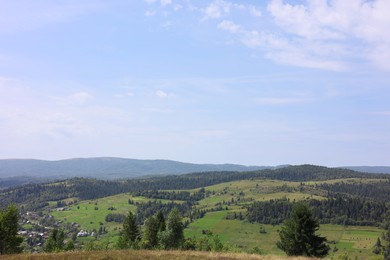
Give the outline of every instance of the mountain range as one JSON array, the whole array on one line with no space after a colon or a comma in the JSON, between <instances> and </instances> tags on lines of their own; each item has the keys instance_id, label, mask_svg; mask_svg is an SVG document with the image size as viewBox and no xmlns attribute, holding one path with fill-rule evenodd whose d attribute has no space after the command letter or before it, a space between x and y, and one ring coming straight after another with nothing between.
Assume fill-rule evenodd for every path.
<instances>
[{"instance_id":1,"label":"mountain range","mask_svg":"<svg viewBox=\"0 0 390 260\"><path fill-rule=\"evenodd\" d=\"M30 159L4 159L0 160L0 178L6 178L22 176L51 178L90 177L101 179L107 179L130 178L151 175L163 175L182 174L196 172L219 171L248 171L264 169L274 167L260 166L248 166L233 164L200 164L186 163L168 160L142 160L107 157L99 157L97 158L79 158L54 161L50 161Z\"/></svg>"},{"instance_id":2,"label":"mountain range","mask_svg":"<svg viewBox=\"0 0 390 260\"><path fill-rule=\"evenodd\" d=\"M95 158L78 158L53 161L30 159L0 159L0 188L2 188L29 183L36 183L58 179L63 179L75 177L79 177L103 179L109 180L125 178L132 178L145 176L170 175L198 172L223 171L250 171L266 169L274 169L288 166L289 165L273 166L249 166L234 164L201 164L187 163L169 160L146 160L130 159L110 157L97 157ZM382 166L347 166L345 167L339 167L367 173L390 173L390 167Z\"/></svg>"}]
</instances>

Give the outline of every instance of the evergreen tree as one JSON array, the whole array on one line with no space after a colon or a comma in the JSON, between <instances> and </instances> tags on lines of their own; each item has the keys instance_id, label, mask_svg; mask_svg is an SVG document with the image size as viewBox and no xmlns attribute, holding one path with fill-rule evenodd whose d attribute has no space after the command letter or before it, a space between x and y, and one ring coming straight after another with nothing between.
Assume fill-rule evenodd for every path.
<instances>
[{"instance_id":1,"label":"evergreen tree","mask_svg":"<svg viewBox=\"0 0 390 260\"><path fill-rule=\"evenodd\" d=\"M160 233L160 242L163 248L166 249L176 249L181 247L184 240L184 232L183 234L184 227L182 221L182 217L178 209L174 208L169 214L167 219L166 230Z\"/></svg>"},{"instance_id":2,"label":"evergreen tree","mask_svg":"<svg viewBox=\"0 0 390 260\"><path fill-rule=\"evenodd\" d=\"M159 232L165 231L166 227L165 219L163 214L161 210L160 209L157 213L156 218L156 220L158 224L158 228Z\"/></svg>"},{"instance_id":3,"label":"evergreen tree","mask_svg":"<svg viewBox=\"0 0 390 260\"><path fill-rule=\"evenodd\" d=\"M158 243L158 240L159 224L156 216L151 216L146 220L144 225L145 225L144 229L143 238L143 247L148 248L153 248L157 247Z\"/></svg>"},{"instance_id":4,"label":"evergreen tree","mask_svg":"<svg viewBox=\"0 0 390 260\"><path fill-rule=\"evenodd\" d=\"M373 249L373 253L376 254L380 254L382 252L383 248L383 246L382 246L380 238L378 237Z\"/></svg>"},{"instance_id":5,"label":"evergreen tree","mask_svg":"<svg viewBox=\"0 0 390 260\"><path fill-rule=\"evenodd\" d=\"M58 252L64 250L64 243L65 235L63 230L54 229L51 233L48 239L45 244L44 249L45 252Z\"/></svg>"},{"instance_id":6,"label":"evergreen tree","mask_svg":"<svg viewBox=\"0 0 390 260\"><path fill-rule=\"evenodd\" d=\"M134 248L138 246L137 242L139 241L140 237L140 231L138 225L137 226L135 217L131 211L130 210L124 221L122 233L118 241L117 247L122 248L122 249L132 247Z\"/></svg>"},{"instance_id":7,"label":"evergreen tree","mask_svg":"<svg viewBox=\"0 0 390 260\"><path fill-rule=\"evenodd\" d=\"M301 255L306 256L323 257L327 255L330 247L326 243L326 238L315 235L319 228L318 220L314 219L311 211L307 205L302 203L297 203L294 207L288 220L286 220L279 233L280 237L280 241L277 242L277 246L282 250L286 252L287 255L292 256L297 256Z\"/></svg>"},{"instance_id":8,"label":"evergreen tree","mask_svg":"<svg viewBox=\"0 0 390 260\"><path fill-rule=\"evenodd\" d=\"M386 231L385 230L384 238L387 242L387 245L383 248L384 258L386 260L390 260L390 211L387 211L386 215L385 224L384 222L384 227Z\"/></svg>"},{"instance_id":9,"label":"evergreen tree","mask_svg":"<svg viewBox=\"0 0 390 260\"><path fill-rule=\"evenodd\" d=\"M23 242L23 238L17 235L18 229L18 208L14 205L10 205L7 210L1 209L0 212L0 254L7 254L18 253L22 252L21 242Z\"/></svg>"}]
</instances>

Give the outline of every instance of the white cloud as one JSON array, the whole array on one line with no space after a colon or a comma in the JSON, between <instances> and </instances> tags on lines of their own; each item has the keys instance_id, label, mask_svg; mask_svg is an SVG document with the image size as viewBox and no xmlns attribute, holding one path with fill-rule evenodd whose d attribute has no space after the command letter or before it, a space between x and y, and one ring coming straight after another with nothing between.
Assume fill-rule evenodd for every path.
<instances>
[{"instance_id":1,"label":"white cloud","mask_svg":"<svg viewBox=\"0 0 390 260\"><path fill-rule=\"evenodd\" d=\"M172 4L172 0L160 0L161 5L164 6L171 5Z\"/></svg>"},{"instance_id":2,"label":"white cloud","mask_svg":"<svg viewBox=\"0 0 390 260\"><path fill-rule=\"evenodd\" d=\"M390 30L388 29L390 26L390 1L384 0L363 1L359 0L341 1L328 1L322 0L312 1L308 1L304 4L290 4L280 0L273 0L268 6L268 10L274 18L276 23L284 30L293 37L298 37L308 45L317 45L319 41L325 49L332 48L335 44L342 45L345 49L350 49L350 53L334 52L333 57L337 56L347 60L355 58L363 58L383 69L390 70ZM311 56L309 51L306 56Z\"/></svg>"},{"instance_id":3,"label":"white cloud","mask_svg":"<svg viewBox=\"0 0 390 260\"><path fill-rule=\"evenodd\" d=\"M160 98L167 98L169 96L168 93L165 92L161 90L157 90L155 93L156 96Z\"/></svg>"},{"instance_id":4,"label":"white cloud","mask_svg":"<svg viewBox=\"0 0 390 260\"><path fill-rule=\"evenodd\" d=\"M204 12L205 16L204 18L206 19L211 18L219 18L221 17L223 13L228 13L230 12L230 8L226 6L225 7L221 7L217 2L213 2L207 7L206 8Z\"/></svg>"},{"instance_id":5,"label":"white cloud","mask_svg":"<svg viewBox=\"0 0 390 260\"><path fill-rule=\"evenodd\" d=\"M262 26L263 22L258 24L254 29L249 29L246 20L240 20L240 25L227 18L217 24L217 28L234 34L243 45L263 53L265 57L277 63L288 65L337 71L348 70L360 65L364 61L384 70L390 70L390 20L390 1L383 0L363 1L359 0L343 1L328 1L324 0L306 1L299 4L281 0L271 0L267 6L267 10L271 16L271 20L265 21L267 23L271 22L276 28ZM254 16L262 16L261 12L256 6L248 5L237 5L227 1L215 0L208 5L203 11L203 19L219 19L229 16L232 9L236 7L247 11Z\"/></svg>"},{"instance_id":6,"label":"white cloud","mask_svg":"<svg viewBox=\"0 0 390 260\"><path fill-rule=\"evenodd\" d=\"M222 22L218 24L218 28L224 30L228 31L232 33L235 33L239 31L240 30L240 26L231 21L226 20L222 21Z\"/></svg>"},{"instance_id":7,"label":"white cloud","mask_svg":"<svg viewBox=\"0 0 390 260\"><path fill-rule=\"evenodd\" d=\"M327 59L323 57L316 57L312 55L308 54L303 51L297 49L296 51L275 51L267 53L265 57L270 59L278 63L286 65L291 65L301 67L311 68L322 69L337 71L342 71L348 69L347 65L340 61L335 60Z\"/></svg>"},{"instance_id":8,"label":"white cloud","mask_svg":"<svg viewBox=\"0 0 390 260\"><path fill-rule=\"evenodd\" d=\"M174 7L174 11L178 11L182 9L183 7L183 6L179 4L175 4Z\"/></svg>"},{"instance_id":9,"label":"white cloud","mask_svg":"<svg viewBox=\"0 0 390 260\"><path fill-rule=\"evenodd\" d=\"M256 6L250 6L249 8L250 14L256 17L260 17L262 15L261 11L256 8Z\"/></svg>"},{"instance_id":10,"label":"white cloud","mask_svg":"<svg viewBox=\"0 0 390 260\"><path fill-rule=\"evenodd\" d=\"M203 20L220 18L226 16L230 14L232 8L242 9L246 7L245 6L241 4L236 4L231 2L220 0L214 0L214 1L210 3L207 7L203 9L203 13L204 15L202 19Z\"/></svg>"}]
</instances>

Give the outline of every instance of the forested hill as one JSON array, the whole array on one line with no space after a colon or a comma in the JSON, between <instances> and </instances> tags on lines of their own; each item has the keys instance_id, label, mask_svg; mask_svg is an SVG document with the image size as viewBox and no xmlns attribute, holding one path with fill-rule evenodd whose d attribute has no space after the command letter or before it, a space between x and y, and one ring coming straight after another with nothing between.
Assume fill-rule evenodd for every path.
<instances>
[{"instance_id":1,"label":"forested hill","mask_svg":"<svg viewBox=\"0 0 390 260\"><path fill-rule=\"evenodd\" d=\"M150 190L194 189L231 181L263 178L267 179L291 181L306 181L327 180L345 178L374 178L389 179L390 176L386 174L365 174L345 169L320 167L322 166L303 165L301 166L291 166L283 168L271 170L269 169L245 172L212 172L196 173L181 175L174 175L159 177L139 179L132 179L111 181L80 178L71 179L54 184L31 184L5 190L0 195L0 206L3 207L11 203L20 203L27 204L32 207L37 207L44 206L48 200L60 200L72 197L76 197L82 199L93 199L128 192L134 192Z\"/></svg>"},{"instance_id":2,"label":"forested hill","mask_svg":"<svg viewBox=\"0 0 390 260\"><path fill-rule=\"evenodd\" d=\"M54 178L85 177L91 177L101 179L108 179L129 178L150 175L184 174L194 172L219 171L250 171L264 169L273 167L255 166L247 166L232 164L198 164L186 163L168 160L142 160L106 157L100 157L96 158L83 158L53 161L26 159L6 159L0 160L0 178L24 176L35 177Z\"/></svg>"},{"instance_id":3,"label":"forested hill","mask_svg":"<svg viewBox=\"0 0 390 260\"><path fill-rule=\"evenodd\" d=\"M373 173L385 173L390 174L390 167L388 166L346 166L341 168L344 168L349 169L360 172Z\"/></svg>"}]
</instances>

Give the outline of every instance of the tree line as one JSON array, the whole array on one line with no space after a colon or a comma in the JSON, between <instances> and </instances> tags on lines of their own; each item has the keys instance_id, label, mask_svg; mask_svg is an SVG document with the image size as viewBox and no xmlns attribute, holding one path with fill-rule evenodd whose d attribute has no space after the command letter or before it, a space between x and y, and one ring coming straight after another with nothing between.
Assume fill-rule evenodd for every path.
<instances>
[{"instance_id":1,"label":"tree line","mask_svg":"<svg viewBox=\"0 0 390 260\"><path fill-rule=\"evenodd\" d=\"M139 179L134 179L110 181L81 178L75 178L60 182L57 182L55 186L50 183L36 184L30 184L7 189L0 193L0 206L5 207L13 203L24 204L31 210L46 206L47 200L61 200L72 197L76 197L82 200L95 199L127 192L134 193L141 193L146 191L195 189L226 182L259 178L289 181L315 181L342 178L377 178L389 180L390 176L385 174L372 174L368 175L350 170L338 168L328 168L319 166L307 165L292 166L276 169L269 169L246 172L207 172ZM178 196L185 196L184 192Z\"/></svg>"},{"instance_id":2,"label":"tree line","mask_svg":"<svg viewBox=\"0 0 390 260\"><path fill-rule=\"evenodd\" d=\"M385 202L357 197L350 197L339 195L335 195L334 197L324 200L314 200L316 199L307 200L306 203L313 208L313 215L322 223L340 224L343 225L378 226L384 221L388 207ZM285 198L260 202L253 202L247 209L247 214L246 218L251 222L256 222L266 224L280 224L289 216L296 202L295 202Z\"/></svg>"}]
</instances>

